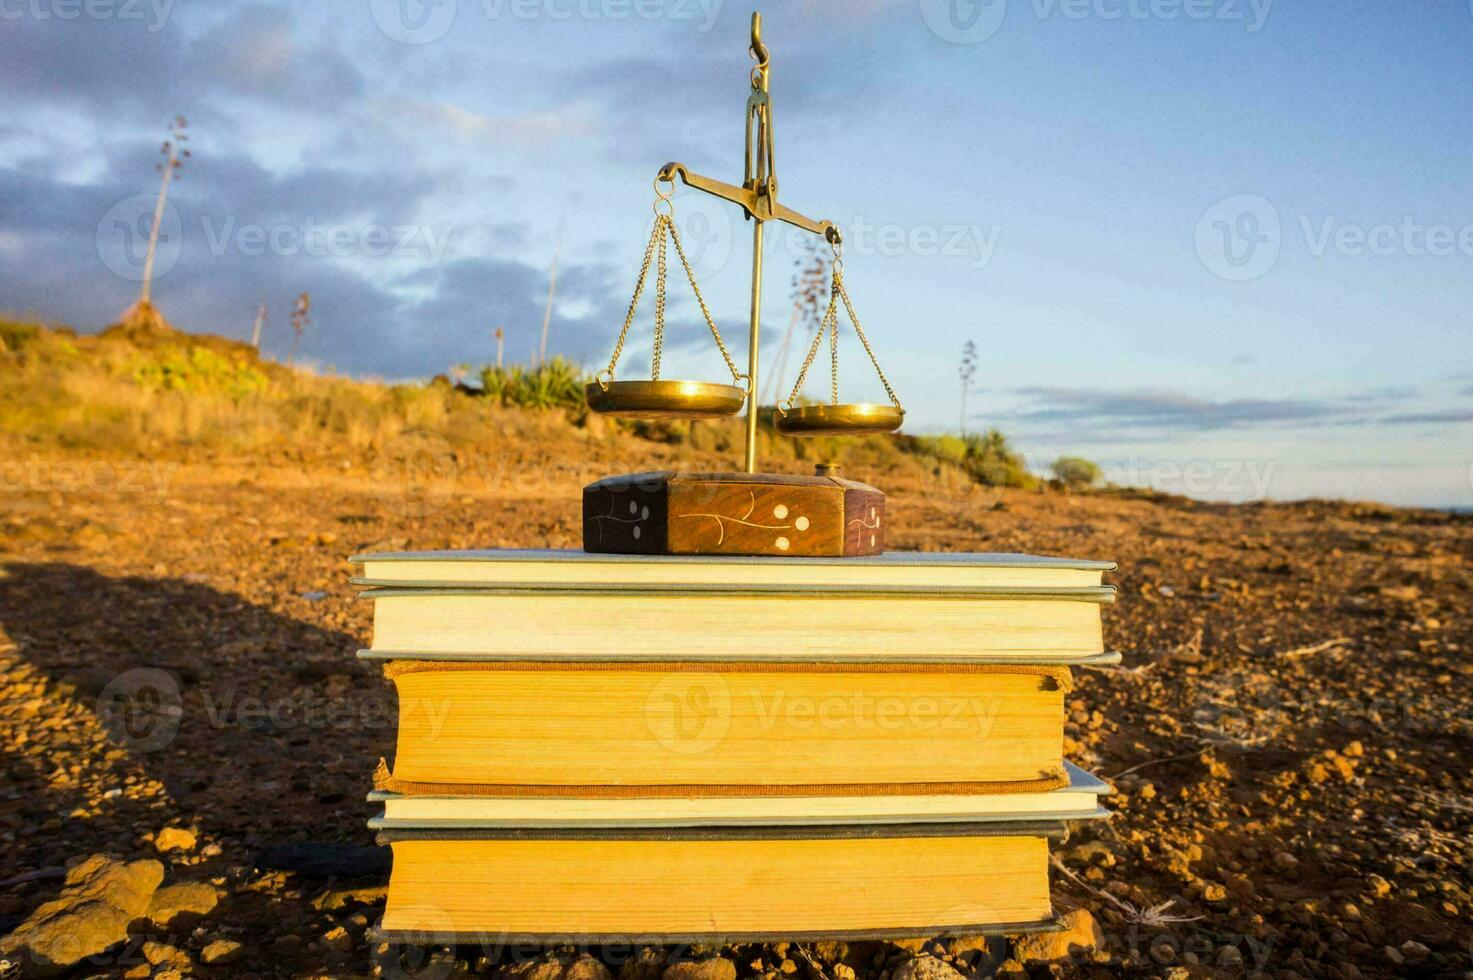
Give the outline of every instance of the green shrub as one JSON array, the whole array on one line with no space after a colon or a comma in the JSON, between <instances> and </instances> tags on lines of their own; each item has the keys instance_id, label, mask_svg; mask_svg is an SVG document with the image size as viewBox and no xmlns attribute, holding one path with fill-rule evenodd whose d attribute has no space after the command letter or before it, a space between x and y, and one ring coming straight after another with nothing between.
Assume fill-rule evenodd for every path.
<instances>
[{"instance_id":1,"label":"green shrub","mask_svg":"<svg viewBox=\"0 0 1473 980\"><path fill-rule=\"evenodd\" d=\"M1023 458L1012 449L1005 436L998 429L990 429L985 434L960 437L945 435L926 440L918 440L908 448L911 452L953 464L961 469L975 482L988 486L1034 488L1038 481L1026 468Z\"/></svg>"},{"instance_id":2,"label":"green shrub","mask_svg":"<svg viewBox=\"0 0 1473 980\"><path fill-rule=\"evenodd\" d=\"M1103 473L1098 464L1084 458L1071 456L1061 456L1052 463L1050 469L1054 478L1067 488L1074 489L1082 489L1096 485L1102 481Z\"/></svg>"},{"instance_id":3,"label":"green shrub","mask_svg":"<svg viewBox=\"0 0 1473 980\"><path fill-rule=\"evenodd\" d=\"M136 365L132 373L133 380L147 389L196 393L215 392L238 398L262 391L269 385L266 375L249 364L201 346L194 346L187 349L168 348L155 352L147 359Z\"/></svg>"},{"instance_id":4,"label":"green shrub","mask_svg":"<svg viewBox=\"0 0 1473 980\"><path fill-rule=\"evenodd\" d=\"M0 320L0 351L18 351L36 340L40 333L40 329L37 325L4 320Z\"/></svg>"},{"instance_id":5,"label":"green shrub","mask_svg":"<svg viewBox=\"0 0 1473 980\"><path fill-rule=\"evenodd\" d=\"M478 373L483 394L503 405L530 408L581 408L584 403L584 385L590 379L580 367L561 357L556 357L534 368L517 365L506 367L487 365Z\"/></svg>"}]
</instances>

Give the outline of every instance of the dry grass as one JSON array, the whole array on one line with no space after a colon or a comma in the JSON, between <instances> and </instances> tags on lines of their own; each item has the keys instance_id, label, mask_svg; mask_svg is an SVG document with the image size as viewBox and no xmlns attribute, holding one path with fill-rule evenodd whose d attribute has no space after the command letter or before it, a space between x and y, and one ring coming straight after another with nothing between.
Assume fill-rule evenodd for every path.
<instances>
[{"instance_id":1,"label":"dry grass","mask_svg":"<svg viewBox=\"0 0 1473 980\"><path fill-rule=\"evenodd\" d=\"M99 336L78 336L63 330L0 322L0 438L14 446L74 448L107 453L155 455L169 452L244 455L281 448L310 455L378 447L408 429L455 436L454 441L500 442L523 433L529 413L501 409L450 385L388 384L313 373L261 360L250 346L213 337L116 329Z\"/></svg>"},{"instance_id":2,"label":"dry grass","mask_svg":"<svg viewBox=\"0 0 1473 980\"><path fill-rule=\"evenodd\" d=\"M266 457L300 462L371 458L403 433L427 434L448 451L486 458L525 454L550 460L588 460L592 449L609 458L642 459L648 465L730 469L745 443L743 419L694 422L608 422L558 393L524 407L503 392L486 395L447 382L395 384L318 373L263 360L249 345L212 336L118 325L96 336L80 336L67 329L0 320L0 450L7 454L79 450L94 455L218 461ZM773 469L799 473L817 462L842 462L848 472L937 487L942 498L963 495L982 477L943 439L883 436L795 440L779 436L765 423L759 431L759 455ZM537 388L539 380L567 387L576 370L560 361L557 378L526 371L523 387Z\"/></svg>"}]
</instances>

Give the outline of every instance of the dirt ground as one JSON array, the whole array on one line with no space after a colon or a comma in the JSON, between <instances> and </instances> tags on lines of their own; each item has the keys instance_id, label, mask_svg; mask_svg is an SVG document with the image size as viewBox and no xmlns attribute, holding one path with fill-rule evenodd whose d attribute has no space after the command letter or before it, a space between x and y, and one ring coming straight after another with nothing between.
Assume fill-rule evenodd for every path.
<instances>
[{"instance_id":1,"label":"dirt ground","mask_svg":"<svg viewBox=\"0 0 1473 980\"><path fill-rule=\"evenodd\" d=\"M1092 911L1105 936L1097 950L1025 967L1034 976L1473 976L1473 624L1473 518L1327 502L1233 507L1133 494L1000 491L945 485L921 473L848 473L890 493L891 549L1017 551L1118 560L1119 600L1105 611L1107 644L1125 655L1122 667L1083 673L1068 708L1071 758L1115 782L1114 820L1077 829L1055 868L1056 905ZM124 951L76 969L75 975L162 975L147 950L172 947L178 972L223 976L357 976L372 972L366 932L382 907L382 871L373 858L365 798L374 761L393 750L393 698L386 681L352 654L368 642L370 608L349 586L348 554L373 549L578 546L578 486L618 465L593 453L577 467L466 459L411 486L355 460L159 463L57 456L23 458L4 474L0 531L0 931L7 931L60 889L60 869L88 854L161 858L171 880L213 881L222 895L215 910L181 927L138 927ZM725 950L740 976L896 976L909 952L883 943ZM120 687L162 670L176 683L181 706L141 726L108 713ZM933 949L963 973L987 968L983 954L954 944ZM200 950L222 938L244 947L229 966L198 966ZM621 953L595 950L618 975Z\"/></svg>"}]
</instances>

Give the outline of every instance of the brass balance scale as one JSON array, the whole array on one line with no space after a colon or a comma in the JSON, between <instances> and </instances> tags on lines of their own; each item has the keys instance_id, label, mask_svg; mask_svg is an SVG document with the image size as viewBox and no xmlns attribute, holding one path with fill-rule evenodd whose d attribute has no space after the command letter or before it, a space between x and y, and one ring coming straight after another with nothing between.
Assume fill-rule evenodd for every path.
<instances>
[{"instance_id":1,"label":"brass balance scale","mask_svg":"<svg viewBox=\"0 0 1473 980\"><path fill-rule=\"evenodd\" d=\"M761 16L754 12L751 23L751 94L747 101L745 171L741 187L705 177L674 161L663 166L655 179L655 221L627 314L608 365L586 388L587 405L596 413L639 419L719 419L747 410L744 472L653 472L607 477L584 488L584 549L590 552L644 554L728 554L800 557L873 555L884 551L884 494L870 486L841 478L837 466L821 463L815 476L756 473L758 366L764 223L777 220L823 237L833 249L830 301L788 399L778 405L773 423L778 432L797 437L886 433L899 429L905 413L864 332L843 281L842 235L834 223L811 219L778 203L769 96L769 53L761 38ZM677 177L683 184L740 206L754 225L748 371L740 373L702 296L675 225L672 195ZM672 242L707 326L730 372L731 383L661 379L668 249ZM883 385L891 404L840 403L838 380L838 305L840 300ZM616 380L615 372L653 261L656 265L654 340L650 380ZM826 334L830 349L830 403L800 405L797 400Z\"/></svg>"}]
</instances>

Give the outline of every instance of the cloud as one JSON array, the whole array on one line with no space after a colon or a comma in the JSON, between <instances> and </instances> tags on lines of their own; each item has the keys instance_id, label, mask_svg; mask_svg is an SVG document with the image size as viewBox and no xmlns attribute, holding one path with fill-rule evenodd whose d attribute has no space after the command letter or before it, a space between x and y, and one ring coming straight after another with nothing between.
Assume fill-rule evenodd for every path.
<instances>
[{"instance_id":1,"label":"cloud","mask_svg":"<svg viewBox=\"0 0 1473 980\"><path fill-rule=\"evenodd\" d=\"M1144 389L1114 391L1101 389L1034 386L1016 389L1016 393L1045 404L1013 414L1018 420L1033 422L1080 422L1196 430L1210 430L1271 423L1313 423L1338 415L1337 407L1323 401L1292 399L1242 399L1212 401L1173 391Z\"/></svg>"},{"instance_id":2,"label":"cloud","mask_svg":"<svg viewBox=\"0 0 1473 980\"><path fill-rule=\"evenodd\" d=\"M411 172L365 175L324 166L276 174L244 156L192 159L170 199L183 239L175 261L157 275L153 295L166 316L183 329L243 337L262 301L269 307L265 349L280 354L287 348L286 311L297 292L313 296L313 322L301 344L301 357L354 372L409 378L435 373L460 360L490 359L490 330L505 325L508 351L520 361L538 345L548 270L517 260L455 255L456 234L474 230L493 239L520 240L525 228L420 224L416 211L432 184ZM112 232L103 219L118 202L152 194L156 146L133 142L111 150L105 177L95 184L73 184L14 169L0 168L0 248L26 261L0 263L0 309L95 329L112 322L137 295L137 283L112 274L98 242ZM602 356L627 304L627 284L615 283L612 266L565 258L560 275L557 312L550 325L551 349L579 358ZM341 250L325 237L309 248L313 228L341 235ZM387 250L407 234L413 247L401 255ZM374 248L368 232L382 226L389 235ZM431 234L450 246L439 254L428 248Z\"/></svg>"},{"instance_id":3,"label":"cloud","mask_svg":"<svg viewBox=\"0 0 1473 980\"><path fill-rule=\"evenodd\" d=\"M0 33L0 71L9 103L85 109L110 124L122 121L161 124L177 112L219 120L226 100L244 97L294 111L305 108L337 110L363 92L364 78L352 62L330 45L310 42L301 36L291 7L253 4L240 7L196 36L187 31L183 9L171 9L168 16L7 17ZM149 4L119 5L114 8L150 11Z\"/></svg>"},{"instance_id":4,"label":"cloud","mask_svg":"<svg viewBox=\"0 0 1473 980\"><path fill-rule=\"evenodd\" d=\"M1400 425L1423 424L1451 424L1473 422L1473 409L1456 409L1452 410L1401 414L1384 417L1378 420L1383 424Z\"/></svg>"}]
</instances>

